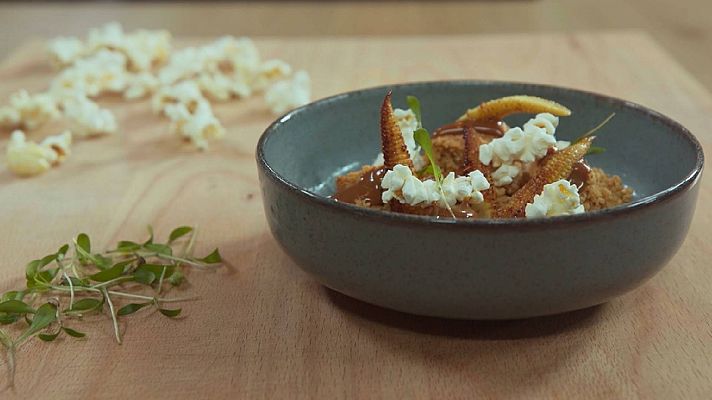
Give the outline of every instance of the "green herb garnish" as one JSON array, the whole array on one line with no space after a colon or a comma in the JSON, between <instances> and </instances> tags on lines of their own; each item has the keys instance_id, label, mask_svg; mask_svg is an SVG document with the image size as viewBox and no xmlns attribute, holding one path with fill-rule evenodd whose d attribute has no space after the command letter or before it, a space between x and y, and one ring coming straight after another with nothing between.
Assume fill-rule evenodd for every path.
<instances>
[{"instance_id":1,"label":"green herb garnish","mask_svg":"<svg viewBox=\"0 0 712 400\"><path fill-rule=\"evenodd\" d=\"M591 146L586 154L587 155L591 155L600 154L606 151L607 150L603 147L595 146Z\"/></svg>"},{"instance_id":2,"label":"green herb garnish","mask_svg":"<svg viewBox=\"0 0 712 400\"><path fill-rule=\"evenodd\" d=\"M443 198L445 198L442 187L443 177L441 168L437 164L435 161L432 144L431 137L429 133L422 125L421 107L418 99L414 96L407 96L407 102L410 108L415 113L419 128L414 131L414 140L421 148L431 164L423 171L432 173L434 179ZM446 201L445 204L452 217L456 218L449 204Z\"/></svg>"},{"instance_id":3,"label":"green herb garnish","mask_svg":"<svg viewBox=\"0 0 712 400\"><path fill-rule=\"evenodd\" d=\"M609 122L616 114L612 113L600 123L596 126L576 139L572 142L573 144L577 143L586 138L589 137L599 130ZM587 155L591 155L600 154L606 151L605 147L595 146L591 146L586 154Z\"/></svg>"},{"instance_id":4,"label":"green herb garnish","mask_svg":"<svg viewBox=\"0 0 712 400\"><path fill-rule=\"evenodd\" d=\"M166 243L156 243L153 232L149 226L149 239L142 244L131 241L120 241L114 249L101 253L93 253L91 241L88 235L81 233L73 241L71 256L67 256L71 246L65 244L56 252L28 263L25 269L26 285L24 289L5 292L0 297L0 324L21 327L21 333L13 339L6 329L0 329L0 344L7 351L9 382L12 387L15 370L15 354L20 345L35 336L44 341L51 342L63 334L76 338L82 338L87 335L66 325L81 321L82 316L92 313L108 314L112 322L117 343L122 342L118 319L143 309L153 307L161 314L170 318L178 317L182 309L165 308L164 304L191 300L191 298L163 297L160 293L185 281L183 269L187 267L206 268L218 266L223 261L217 248L203 258L192 257L192 252L197 233L193 227L182 226L172 231ZM179 256L173 249L178 243L183 245ZM127 300L131 302L122 305L117 303Z\"/></svg>"},{"instance_id":5,"label":"green herb garnish","mask_svg":"<svg viewBox=\"0 0 712 400\"><path fill-rule=\"evenodd\" d=\"M616 114L612 113L600 123L573 141L572 143L577 143L586 138L589 137L599 130L609 122Z\"/></svg>"},{"instance_id":6,"label":"green herb garnish","mask_svg":"<svg viewBox=\"0 0 712 400\"><path fill-rule=\"evenodd\" d=\"M432 147L432 143L430 135L426 129L422 128L418 128L414 133L414 140L418 143L428 159L430 163L430 172L432 172L434 178L439 184L443 180L441 168L436 164L433 153Z\"/></svg>"},{"instance_id":7,"label":"green herb garnish","mask_svg":"<svg viewBox=\"0 0 712 400\"><path fill-rule=\"evenodd\" d=\"M414 96L407 96L406 100L408 105L411 110L415 114L419 129L420 128L422 128L422 119L421 106L419 100Z\"/></svg>"}]
</instances>

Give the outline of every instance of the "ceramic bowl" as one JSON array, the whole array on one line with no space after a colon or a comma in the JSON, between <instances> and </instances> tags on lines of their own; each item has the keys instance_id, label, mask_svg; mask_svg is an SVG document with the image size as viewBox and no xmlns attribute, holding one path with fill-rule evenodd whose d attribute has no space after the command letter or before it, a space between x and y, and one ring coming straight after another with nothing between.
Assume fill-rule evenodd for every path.
<instances>
[{"instance_id":1,"label":"ceramic bowl","mask_svg":"<svg viewBox=\"0 0 712 400\"><path fill-rule=\"evenodd\" d=\"M320 100L284 115L267 128L259 142L256 155L266 218L274 237L295 263L323 285L365 302L413 314L460 319L513 319L559 313L601 304L642 284L668 263L683 242L693 216L703 164L702 146L687 129L669 118L637 104L584 91L534 84L473 81L446 81L395 85L356 91ZM572 140L614 112L616 116L597 135L596 145L608 151L587 157L589 163L619 176L636 191L633 202L603 211L543 219L479 220L447 220L365 209L328 199L334 189L334 177L373 161L380 148L378 109L387 90L393 90L394 106L404 108L406 95L416 95L422 103L424 126L430 130L454 120L467 109L487 100L507 95L526 94L552 99L569 107L574 114L561 120L556 138ZM530 116L508 118L510 125L523 123Z\"/></svg>"}]
</instances>

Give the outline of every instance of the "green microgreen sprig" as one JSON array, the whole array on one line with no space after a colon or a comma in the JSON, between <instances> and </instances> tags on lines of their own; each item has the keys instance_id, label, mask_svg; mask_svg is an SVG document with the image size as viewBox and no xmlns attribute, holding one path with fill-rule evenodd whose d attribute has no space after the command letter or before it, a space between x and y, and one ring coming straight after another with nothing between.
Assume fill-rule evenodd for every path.
<instances>
[{"instance_id":1,"label":"green microgreen sprig","mask_svg":"<svg viewBox=\"0 0 712 400\"><path fill-rule=\"evenodd\" d=\"M605 126L616 114L616 112L612 113L606 118L601 122L591 129L579 137L575 139L572 143L574 144L579 142L584 139L591 136L596 132ZM605 147L595 146L591 146L586 154L587 155L593 155L602 153L606 151Z\"/></svg>"},{"instance_id":2,"label":"green microgreen sprig","mask_svg":"<svg viewBox=\"0 0 712 400\"><path fill-rule=\"evenodd\" d=\"M194 298L163 297L161 293L184 282L183 269L187 267L204 268L216 267L222 263L222 258L217 248L205 257L197 258L192 255L197 233L193 227L181 226L171 232L166 243L155 242L152 229L149 225L149 239L140 244L132 241L119 241L115 249L99 253L93 253L90 237L82 232L74 238L71 247L67 244L60 247L56 252L28 263L25 268L26 284L24 289L4 292L0 298L0 325L19 327L22 331L15 339L4 329L0 329L0 345L6 349L10 386L14 379L16 350L29 339L36 336L43 341L52 342L63 334L76 338L86 337L84 333L69 327L66 323L80 321L83 316L92 313L109 314L117 343L122 344L119 319L147 307L153 307L166 317L174 318L180 315L182 308L166 308L164 304L187 301ZM181 254L175 255L174 248L183 243ZM127 300L134 302L123 305L118 303ZM72 254L68 257L71 248Z\"/></svg>"},{"instance_id":3,"label":"green microgreen sprig","mask_svg":"<svg viewBox=\"0 0 712 400\"><path fill-rule=\"evenodd\" d=\"M432 173L435 180L440 184L443 179L442 172L440 168L435 161L433 152L432 143L430 135L426 129L422 128L418 128L414 133L414 139L422 149L428 159L430 163L428 168L424 172L428 173Z\"/></svg>"},{"instance_id":4,"label":"green microgreen sprig","mask_svg":"<svg viewBox=\"0 0 712 400\"><path fill-rule=\"evenodd\" d=\"M603 153L607 150L603 147L597 146L591 146L587 152L586 155L594 155Z\"/></svg>"},{"instance_id":5,"label":"green microgreen sprig","mask_svg":"<svg viewBox=\"0 0 712 400\"><path fill-rule=\"evenodd\" d=\"M422 115L421 106L419 100L414 96L407 96L406 101L411 111L415 114L418 125L418 128L422 128Z\"/></svg>"},{"instance_id":6,"label":"green microgreen sprig","mask_svg":"<svg viewBox=\"0 0 712 400\"><path fill-rule=\"evenodd\" d=\"M422 126L422 119L421 106L419 100L414 96L407 96L406 100L409 107L412 110L416 117L418 127L414 132L414 140L421 148L428 159L430 164L424 171L424 173L431 173L443 198L445 197L442 189L443 177L441 168L437 164L435 160L430 133ZM449 204L445 202L446 207L453 218L456 218Z\"/></svg>"}]
</instances>

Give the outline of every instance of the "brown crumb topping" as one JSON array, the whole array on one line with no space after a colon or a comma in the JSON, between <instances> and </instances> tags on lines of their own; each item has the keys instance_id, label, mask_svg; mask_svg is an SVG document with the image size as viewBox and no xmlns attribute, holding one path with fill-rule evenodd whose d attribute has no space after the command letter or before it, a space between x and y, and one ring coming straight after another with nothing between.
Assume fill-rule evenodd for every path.
<instances>
[{"instance_id":1,"label":"brown crumb topping","mask_svg":"<svg viewBox=\"0 0 712 400\"><path fill-rule=\"evenodd\" d=\"M633 190L623 184L619 176L613 176L606 174L601 168L592 168L587 182L581 189L579 193L581 201L586 211L594 211L609 208L632 201Z\"/></svg>"}]
</instances>

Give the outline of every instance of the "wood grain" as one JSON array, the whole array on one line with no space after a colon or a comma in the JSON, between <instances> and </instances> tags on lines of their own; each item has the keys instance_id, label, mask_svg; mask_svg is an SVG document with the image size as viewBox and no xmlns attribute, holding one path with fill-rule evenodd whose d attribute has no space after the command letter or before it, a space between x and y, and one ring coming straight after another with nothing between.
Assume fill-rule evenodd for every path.
<instances>
[{"instance_id":1,"label":"wood grain","mask_svg":"<svg viewBox=\"0 0 712 400\"><path fill-rule=\"evenodd\" d=\"M712 278L707 269L712 253L709 238L712 221L712 183L704 179L694 223L685 244L667 268L641 288L606 305L560 316L512 322L463 322L414 317L363 304L327 290L310 280L282 253L266 229L252 154L260 132L272 120L259 99L223 104L216 109L228 128L228 137L206 153L195 153L167 132L167 122L151 114L146 101L129 104L108 98L102 101L117 113L122 133L109 137L75 143L73 156L63 166L35 179L17 179L3 169L0 173L0 223L4 230L0 268L0 290L21 285L25 261L52 250L81 230L90 233L99 247L123 238L140 238L148 222L164 235L177 224L198 224L202 229L199 252L219 245L230 266L215 272L191 272L185 293L199 295L201 300L184 304L184 318L176 321L143 312L124 319L124 345L115 345L109 320L99 316L78 326L89 333L88 340L29 344L18 353L17 389L2 391L2 398L316 398L583 398L700 399L712 397ZM712 154L712 96L647 36L636 32L438 37L260 39L258 44L266 55L279 56L312 74L316 98L360 87L414 80L479 78L542 82L593 90L643 103L682 122L698 135L708 154ZM18 88L42 89L51 75L37 43L25 46L0 66L0 97Z\"/></svg>"},{"instance_id":2,"label":"wood grain","mask_svg":"<svg viewBox=\"0 0 712 400\"><path fill-rule=\"evenodd\" d=\"M374 35L424 35L540 32L612 29L641 29L646 31L704 84L712 90L712 71L709 67L712 44L712 26L709 22L712 6L710 0L684 0L684 6L677 0L607 0L585 1L555 0L486 0L474 1L452 0L287 0L243 1L149 2L141 1L93 2L0 2L0 54L4 54L31 36L84 35L88 29L109 21L119 20L128 28L164 28L180 36L211 36L227 34L291 37L295 36Z\"/></svg>"}]
</instances>

